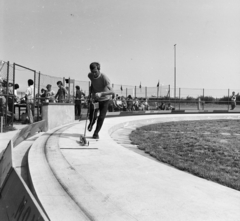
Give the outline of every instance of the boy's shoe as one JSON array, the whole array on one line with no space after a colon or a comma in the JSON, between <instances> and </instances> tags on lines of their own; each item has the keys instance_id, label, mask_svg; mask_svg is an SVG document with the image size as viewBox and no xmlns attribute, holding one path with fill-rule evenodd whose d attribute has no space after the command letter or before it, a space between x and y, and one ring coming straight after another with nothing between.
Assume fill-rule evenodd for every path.
<instances>
[{"instance_id":1,"label":"boy's shoe","mask_svg":"<svg viewBox=\"0 0 240 221\"><path fill-rule=\"evenodd\" d=\"M95 139L99 139L99 135L97 134L93 134L93 137L91 138Z\"/></svg>"}]
</instances>

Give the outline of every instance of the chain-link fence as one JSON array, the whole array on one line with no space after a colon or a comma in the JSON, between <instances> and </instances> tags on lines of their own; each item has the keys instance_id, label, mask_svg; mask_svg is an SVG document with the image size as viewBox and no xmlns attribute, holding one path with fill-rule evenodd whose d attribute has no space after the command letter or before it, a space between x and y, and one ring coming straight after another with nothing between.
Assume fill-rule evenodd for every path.
<instances>
[{"instance_id":1,"label":"chain-link fence","mask_svg":"<svg viewBox=\"0 0 240 221\"><path fill-rule=\"evenodd\" d=\"M32 79L34 82L34 88L35 120L41 119L41 103L47 100L47 85L51 85L51 90L53 93L53 103L56 95L60 89L56 82L62 81L66 93L66 96L63 102L74 103L74 99L76 94L76 86L79 86L81 91L87 96L89 95L89 91L90 81L82 81L69 78L56 77L37 72L35 70L15 63L13 64L4 61L0 61L0 105L1 109L0 114L3 118L1 122L4 126L12 125L13 119L20 120L22 114L26 113L25 92L28 87L28 79ZM211 89L177 88L176 89L170 87L170 85L159 85L155 87L135 86L114 84L113 82L112 87L116 95L125 99L130 95L135 100L139 100L139 105L147 100L148 104L148 109L161 109L170 105L174 110L221 110L229 110L233 109L239 112L240 96L239 97L240 89ZM233 99L234 95L236 99L235 106ZM14 86L16 85L20 86L19 89ZM176 96L173 92L176 91Z\"/></svg>"}]
</instances>

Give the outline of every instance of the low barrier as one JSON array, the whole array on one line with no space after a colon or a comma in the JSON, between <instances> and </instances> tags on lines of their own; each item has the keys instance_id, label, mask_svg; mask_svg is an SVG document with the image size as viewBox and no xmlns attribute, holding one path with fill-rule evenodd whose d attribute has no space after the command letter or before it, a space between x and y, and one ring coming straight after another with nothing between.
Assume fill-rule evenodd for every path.
<instances>
[{"instance_id":1,"label":"low barrier","mask_svg":"<svg viewBox=\"0 0 240 221\"><path fill-rule=\"evenodd\" d=\"M14 168L13 168L9 174L9 176L3 189L1 189L1 198L3 201L5 209L6 214L10 221L11 220L17 220L32 221L34 220L45 221L49 220L40 207L34 198L31 192L20 176L18 174Z\"/></svg>"},{"instance_id":2,"label":"low barrier","mask_svg":"<svg viewBox=\"0 0 240 221\"><path fill-rule=\"evenodd\" d=\"M14 138L10 140L1 156L0 163L0 193L2 202L3 202L6 215L10 220L23 220L27 221L34 220L49 220L33 196L27 185L21 177L16 171L14 164L13 157L13 147L15 147L23 141L28 138L34 135L38 132L43 131L45 126L45 121L41 121L30 125L24 128L16 134Z\"/></svg>"},{"instance_id":3,"label":"low barrier","mask_svg":"<svg viewBox=\"0 0 240 221\"><path fill-rule=\"evenodd\" d=\"M29 125L25 127L16 134L12 139L13 143L13 147L14 147L21 143L21 142L34 135L38 132L42 132L47 130L45 130L46 121L44 120L37 122Z\"/></svg>"},{"instance_id":4,"label":"low barrier","mask_svg":"<svg viewBox=\"0 0 240 221\"><path fill-rule=\"evenodd\" d=\"M45 130L46 131L50 130L59 126L70 123L73 123L75 119L75 115L74 112L75 112L74 108L74 104L66 103L44 103L42 107L42 119L46 121Z\"/></svg>"}]
</instances>

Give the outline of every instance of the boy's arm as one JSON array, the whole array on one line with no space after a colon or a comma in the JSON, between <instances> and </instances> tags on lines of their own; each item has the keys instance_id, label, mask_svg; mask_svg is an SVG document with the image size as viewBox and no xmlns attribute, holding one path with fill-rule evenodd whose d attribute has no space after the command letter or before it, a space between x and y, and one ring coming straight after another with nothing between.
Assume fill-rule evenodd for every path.
<instances>
[{"instance_id":1,"label":"boy's arm","mask_svg":"<svg viewBox=\"0 0 240 221\"><path fill-rule=\"evenodd\" d=\"M58 97L59 91L59 89L55 96L55 99Z\"/></svg>"},{"instance_id":2,"label":"boy's arm","mask_svg":"<svg viewBox=\"0 0 240 221\"><path fill-rule=\"evenodd\" d=\"M104 88L107 88L109 90L105 92L100 92L96 93L97 98L98 97L101 97L105 95L113 95L114 97L115 93L110 85L108 85Z\"/></svg>"}]
</instances>

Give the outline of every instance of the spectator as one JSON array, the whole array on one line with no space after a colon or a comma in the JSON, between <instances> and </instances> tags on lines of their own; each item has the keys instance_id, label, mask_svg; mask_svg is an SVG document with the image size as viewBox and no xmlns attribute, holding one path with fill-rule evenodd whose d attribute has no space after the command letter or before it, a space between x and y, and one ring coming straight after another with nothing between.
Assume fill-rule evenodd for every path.
<instances>
[{"instance_id":1,"label":"spectator","mask_svg":"<svg viewBox=\"0 0 240 221\"><path fill-rule=\"evenodd\" d=\"M124 111L128 110L127 109L127 104L126 100L124 96L122 96L121 98L123 110Z\"/></svg>"},{"instance_id":2,"label":"spectator","mask_svg":"<svg viewBox=\"0 0 240 221\"><path fill-rule=\"evenodd\" d=\"M44 102L46 98L46 91L43 87L41 90L40 99L41 102Z\"/></svg>"},{"instance_id":3,"label":"spectator","mask_svg":"<svg viewBox=\"0 0 240 221\"><path fill-rule=\"evenodd\" d=\"M16 84L14 86L14 99L15 103L19 103L20 101L20 97L19 99L18 92L19 86L20 85Z\"/></svg>"},{"instance_id":4,"label":"spectator","mask_svg":"<svg viewBox=\"0 0 240 221\"><path fill-rule=\"evenodd\" d=\"M120 97L117 97L116 102L116 106L119 111L122 111L123 109L123 105L122 101Z\"/></svg>"},{"instance_id":5,"label":"spectator","mask_svg":"<svg viewBox=\"0 0 240 221\"><path fill-rule=\"evenodd\" d=\"M234 91L232 92L231 101L231 110L234 110L236 106L236 96Z\"/></svg>"},{"instance_id":6,"label":"spectator","mask_svg":"<svg viewBox=\"0 0 240 221\"><path fill-rule=\"evenodd\" d=\"M28 82L28 86L29 86L26 91L25 96L27 107L27 113L28 115L24 123L28 123L32 124L34 121L33 117L34 113L34 85L33 85L34 83L32 79L29 79Z\"/></svg>"},{"instance_id":7,"label":"spectator","mask_svg":"<svg viewBox=\"0 0 240 221\"><path fill-rule=\"evenodd\" d=\"M58 81L57 84L59 88L57 94L55 96L55 100L56 98L58 103L63 103L65 101L65 97L67 93L65 87L64 89L63 85L61 81Z\"/></svg>"},{"instance_id":8,"label":"spectator","mask_svg":"<svg viewBox=\"0 0 240 221\"><path fill-rule=\"evenodd\" d=\"M175 109L169 102L168 105L166 108L166 110L175 110Z\"/></svg>"},{"instance_id":9,"label":"spectator","mask_svg":"<svg viewBox=\"0 0 240 221\"><path fill-rule=\"evenodd\" d=\"M149 108L148 100L145 98L143 103L144 107L144 110L148 110Z\"/></svg>"},{"instance_id":10,"label":"spectator","mask_svg":"<svg viewBox=\"0 0 240 221\"><path fill-rule=\"evenodd\" d=\"M135 111L139 110L139 101L136 96L133 102L133 110L137 110Z\"/></svg>"},{"instance_id":11,"label":"spectator","mask_svg":"<svg viewBox=\"0 0 240 221\"><path fill-rule=\"evenodd\" d=\"M109 100L108 111L110 112L114 112L114 103L113 103L115 99L114 99L112 95L111 95Z\"/></svg>"},{"instance_id":12,"label":"spectator","mask_svg":"<svg viewBox=\"0 0 240 221\"><path fill-rule=\"evenodd\" d=\"M2 104L4 107L6 103L6 99L4 95L3 97L3 91L4 93L2 83L0 80L0 99L2 100Z\"/></svg>"},{"instance_id":13,"label":"spectator","mask_svg":"<svg viewBox=\"0 0 240 221\"><path fill-rule=\"evenodd\" d=\"M81 118L81 108L82 102L84 99L85 94L81 91L79 86L76 86L76 90L75 103L75 114Z\"/></svg>"},{"instance_id":14,"label":"spectator","mask_svg":"<svg viewBox=\"0 0 240 221\"><path fill-rule=\"evenodd\" d=\"M133 109L133 100L131 95L128 95L127 100L127 111L132 111Z\"/></svg>"},{"instance_id":15,"label":"spectator","mask_svg":"<svg viewBox=\"0 0 240 221\"><path fill-rule=\"evenodd\" d=\"M15 101L14 96L14 92L11 88L12 84L9 84L8 89L8 93L7 93L7 89L6 87L5 94L8 94L10 96L7 96L8 104L8 111L13 112L13 109L14 99Z\"/></svg>"},{"instance_id":16,"label":"spectator","mask_svg":"<svg viewBox=\"0 0 240 221\"><path fill-rule=\"evenodd\" d=\"M48 84L46 87L47 89L46 93L46 97L49 101L50 102L54 102L55 101L54 96L55 98L55 93L52 89L52 85Z\"/></svg>"},{"instance_id":17,"label":"spectator","mask_svg":"<svg viewBox=\"0 0 240 221\"><path fill-rule=\"evenodd\" d=\"M159 107L160 110L165 110L166 108L165 102L164 104L163 101Z\"/></svg>"}]
</instances>

